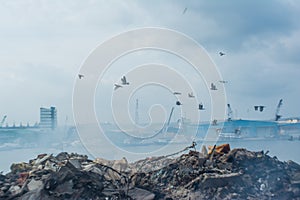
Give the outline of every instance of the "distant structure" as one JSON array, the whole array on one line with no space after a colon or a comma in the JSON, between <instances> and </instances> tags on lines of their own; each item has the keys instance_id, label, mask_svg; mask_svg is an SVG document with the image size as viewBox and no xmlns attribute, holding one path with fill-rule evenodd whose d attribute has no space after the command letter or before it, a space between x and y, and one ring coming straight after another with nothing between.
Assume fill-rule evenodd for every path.
<instances>
[{"instance_id":1,"label":"distant structure","mask_svg":"<svg viewBox=\"0 0 300 200\"><path fill-rule=\"evenodd\" d=\"M1 122L0 123L0 127L2 127L7 117L7 115L4 115L4 116Z\"/></svg>"},{"instance_id":2,"label":"distant structure","mask_svg":"<svg viewBox=\"0 0 300 200\"><path fill-rule=\"evenodd\" d=\"M139 101L137 98L136 100L135 115L135 125L139 125Z\"/></svg>"},{"instance_id":3,"label":"distant structure","mask_svg":"<svg viewBox=\"0 0 300 200\"><path fill-rule=\"evenodd\" d=\"M215 84L211 83L211 88L209 89L213 90L217 90L217 88Z\"/></svg>"},{"instance_id":4,"label":"distant structure","mask_svg":"<svg viewBox=\"0 0 300 200\"><path fill-rule=\"evenodd\" d=\"M57 126L57 109L54 107L47 108L41 107L40 110L40 120L39 127L42 128L48 128L55 129Z\"/></svg>"},{"instance_id":5,"label":"distant structure","mask_svg":"<svg viewBox=\"0 0 300 200\"><path fill-rule=\"evenodd\" d=\"M232 116L233 112L231 108L230 104L227 104L227 120L230 121L232 120Z\"/></svg>"},{"instance_id":6,"label":"distant structure","mask_svg":"<svg viewBox=\"0 0 300 200\"><path fill-rule=\"evenodd\" d=\"M275 121L278 121L281 117L281 115L279 115L280 109L283 103L283 99L280 99L280 100L277 106L275 116Z\"/></svg>"},{"instance_id":7,"label":"distant structure","mask_svg":"<svg viewBox=\"0 0 300 200\"><path fill-rule=\"evenodd\" d=\"M254 106L254 110L257 111L263 112L263 111L265 107L266 106Z\"/></svg>"}]
</instances>

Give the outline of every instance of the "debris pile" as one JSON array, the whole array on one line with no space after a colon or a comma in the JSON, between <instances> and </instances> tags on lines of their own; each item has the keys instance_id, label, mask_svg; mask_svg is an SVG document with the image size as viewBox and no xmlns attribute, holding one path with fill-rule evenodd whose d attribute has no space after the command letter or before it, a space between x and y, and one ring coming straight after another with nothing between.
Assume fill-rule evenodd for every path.
<instances>
[{"instance_id":1,"label":"debris pile","mask_svg":"<svg viewBox=\"0 0 300 200\"><path fill-rule=\"evenodd\" d=\"M226 153L215 153L204 156L200 153L195 151L191 151L187 154L183 154L172 163L161 169L153 171L150 173L139 173L136 177L135 185L153 192L160 199L300 199L300 165L292 161L284 162L280 162L276 157L272 158L263 152L251 152L244 149L235 149Z\"/></svg>"},{"instance_id":2,"label":"debris pile","mask_svg":"<svg viewBox=\"0 0 300 200\"><path fill-rule=\"evenodd\" d=\"M193 150L174 158L166 156L145 159L129 164L126 159L111 161L99 158L90 161L87 156L63 152L55 156L46 154L39 155L27 163L11 164L11 172L5 175L0 174L0 199L39 200L56 200L65 199L80 200L91 199L95 200L118 199L210 199L300 199L300 165L292 161L282 162L275 157L271 157L263 152L252 152L245 149L230 149L229 144L222 147L211 147L208 152L201 153Z\"/></svg>"}]
</instances>

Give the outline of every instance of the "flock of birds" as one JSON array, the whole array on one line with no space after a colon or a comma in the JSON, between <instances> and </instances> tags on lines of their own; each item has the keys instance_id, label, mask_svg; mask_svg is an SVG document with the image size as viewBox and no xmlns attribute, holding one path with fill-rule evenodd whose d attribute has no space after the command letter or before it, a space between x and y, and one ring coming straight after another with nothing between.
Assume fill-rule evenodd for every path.
<instances>
[{"instance_id":1,"label":"flock of birds","mask_svg":"<svg viewBox=\"0 0 300 200\"><path fill-rule=\"evenodd\" d=\"M130 84L127 80L125 76L124 75L121 79L121 83L115 83L114 86L114 90L116 90ZM261 106L261 105L259 106L254 106L254 110L262 112L264 110L265 106ZM210 88L212 90L218 90L215 84L213 83L211 83ZM199 105L198 103L198 109L201 110L205 110L204 106L201 102ZM191 93L188 93L188 98L195 98L195 96L192 91ZM227 55L224 52L220 51L219 54L220 57ZM178 106L184 105L179 101L177 99L176 104ZM227 82L229 81L222 80L218 81L223 84L229 83ZM79 79L83 79L84 77L84 75L82 74L78 74ZM173 92L174 95L180 95L183 93L179 92ZM183 10L182 14L184 15L187 11L187 7Z\"/></svg>"},{"instance_id":2,"label":"flock of birds","mask_svg":"<svg viewBox=\"0 0 300 200\"><path fill-rule=\"evenodd\" d=\"M265 107L266 106L254 106L254 110L257 111L263 112L263 111Z\"/></svg>"},{"instance_id":3,"label":"flock of birds","mask_svg":"<svg viewBox=\"0 0 300 200\"><path fill-rule=\"evenodd\" d=\"M115 83L114 86L114 90L116 90L120 88L124 88L122 87L131 84L127 81L126 76L123 76L121 79L121 83ZM210 89L213 90L218 90L215 84L213 83L211 83L211 85ZM198 106L198 109L201 110L205 110L204 106L201 102ZM188 93L188 97L191 98L195 98L195 94L194 96L193 92L189 92L191 93ZM78 74L79 79L83 79L84 77L84 75L82 74ZM229 82L221 79L219 82L224 84ZM179 92L173 92L174 95L180 95L183 93ZM176 105L179 106L183 104L179 101L176 101ZM219 52L220 57L221 56L223 56L226 54L222 52ZM186 12L187 8L185 8L183 15Z\"/></svg>"},{"instance_id":4,"label":"flock of birds","mask_svg":"<svg viewBox=\"0 0 300 200\"><path fill-rule=\"evenodd\" d=\"M114 90L118 90L116 89L121 88L125 85L129 85L129 83L124 75L121 79L121 86L120 84L116 84L115 82L114 86Z\"/></svg>"},{"instance_id":5,"label":"flock of birds","mask_svg":"<svg viewBox=\"0 0 300 200\"><path fill-rule=\"evenodd\" d=\"M126 76L124 76L120 79L121 81L120 85L119 83L115 83L114 86L114 90L116 90L123 87L124 86L131 84L127 81L127 80ZM201 102L198 106L198 109L201 110L205 110L204 106ZM213 83L211 83L211 88L209 89L213 90L217 90L217 88L215 84ZM188 98L195 98L195 94L194 96L193 92L191 92L187 94L188 96ZM177 91L175 91L174 90L173 95L182 95L182 93ZM184 105L179 101L177 99L176 104L177 106ZM222 81L218 81L221 83L228 83L228 81L220 80Z\"/></svg>"},{"instance_id":6,"label":"flock of birds","mask_svg":"<svg viewBox=\"0 0 300 200\"><path fill-rule=\"evenodd\" d=\"M114 86L114 90L116 90L125 86L129 85L130 83L127 81L126 76L123 76L121 79L121 83L115 83ZM265 106L260 105L256 105L255 107L254 105L254 110L257 111L263 112ZM218 89L214 83L211 83L210 88L210 90L218 90ZM199 105L198 103L198 109L201 110L205 110L204 106L201 102ZM188 98L195 98L195 96L192 91L191 93L188 93ZM220 80L219 82L223 84L225 84L229 82L225 80L224 80ZM179 101L177 99L176 104L178 106L184 105ZM173 92L173 95L182 95L182 93L180 92ZM83 79L84 77L84 75L82 74L78 74L79 79ZM220 51L219 54L219 56L223 56L226 55L225 53ZM187 8L185 8L183 12L183 15L187 10Z\"/></svg>"}]
</instances>

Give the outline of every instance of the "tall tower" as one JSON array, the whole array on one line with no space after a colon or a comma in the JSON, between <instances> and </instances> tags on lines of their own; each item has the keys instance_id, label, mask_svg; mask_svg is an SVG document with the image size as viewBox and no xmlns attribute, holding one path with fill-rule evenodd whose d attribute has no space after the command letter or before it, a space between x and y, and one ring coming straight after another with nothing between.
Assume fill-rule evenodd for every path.
<instances>
[{"instance_id":1,"label":"tall tower","mask_svg":"<svg viewBox=\"0 0 300 200\"><path fill-rule=\"evenodd\" d=\"M138 99L136 99L135 113L135 117L134 121L135 119L135 124L138 125L139 125L139 106Z\"/></svg>"},{"instance_id":2,"label":"tall tower","mask_svg":"<svg viewBox=\"0 0 300 200\"><path fill-rule=\"evenodd\" d=\"M41 107L40 110L40 120L39 127L44 128L48 128L55 129L57 126L57 109L55 107L45 108Z\"/></svg>"}]
</instances>

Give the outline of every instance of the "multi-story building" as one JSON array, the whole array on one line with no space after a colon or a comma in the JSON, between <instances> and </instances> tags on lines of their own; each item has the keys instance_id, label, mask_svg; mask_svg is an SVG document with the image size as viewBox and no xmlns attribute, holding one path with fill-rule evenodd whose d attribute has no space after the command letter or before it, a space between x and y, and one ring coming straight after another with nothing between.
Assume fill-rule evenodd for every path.
<instances>
[{"instance_id":1,"label":"multi-story building","mask_svg":"<svg viewBox=\"0 0 300 200\"><path fill-rule=\"evenodd\" d=\"M57 109L54 107L47 108L41 107L40 110L40 120L39 127L42 128L48 128L55 129L57 126Z\"/></svg>"}]
</instances>

